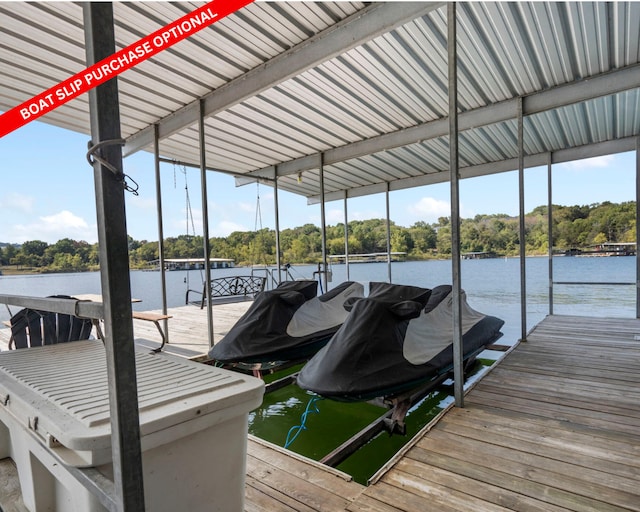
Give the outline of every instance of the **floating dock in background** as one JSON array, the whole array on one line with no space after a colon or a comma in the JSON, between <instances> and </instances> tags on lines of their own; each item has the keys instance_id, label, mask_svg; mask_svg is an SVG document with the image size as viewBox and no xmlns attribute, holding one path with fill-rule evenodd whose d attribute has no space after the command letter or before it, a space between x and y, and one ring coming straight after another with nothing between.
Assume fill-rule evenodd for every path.
<instances>
[{"instance_id":1,"label":"floating dock in background","mask_svg":"<svg viewBox=\"0 0 640 512\"><path fill-rule=\"evenodd\" d=\"M556 511L640 511L640 320L549 316L532 331L527 342L518 345L466 394L464 409L452 407L434 424L429 425L373 478L368 488L349 480L345 474L249 436L245 511L405 511L472 512L521 510L547 512ZM206 335L206 316L203 311L191 306L170 309L170 350L198 353L198 339L206 349L206 336L201 339L200 328ZM135 323L136 338L148 334L159 345L158 331L148 322ZM213 319L217 334L226 327L218 305ZM0 461L0 475L11 475L10 460ZM229 319L233 308L246 307L246 303L223 305ZM6 511L19 510L2 499L0 504ZM14 480L6 478L8 489L16 496Z\"/></svg>"},{"instance_id":2,"label":"floating dock in background","mask_svg":"<svg viewBox=\"0 0 640 512\"><path fill-rule=\"evenodd\" d=\"M389 258L395 262L404 261L407 254L406 252L388 252L367 253L359 254L348 254L348 264L357 263L365 263L386 262ZM347 262L347 258L344 253L337 255L328 255L329 262L332 264L343 264Z\"/></svg>"}]
</instances>

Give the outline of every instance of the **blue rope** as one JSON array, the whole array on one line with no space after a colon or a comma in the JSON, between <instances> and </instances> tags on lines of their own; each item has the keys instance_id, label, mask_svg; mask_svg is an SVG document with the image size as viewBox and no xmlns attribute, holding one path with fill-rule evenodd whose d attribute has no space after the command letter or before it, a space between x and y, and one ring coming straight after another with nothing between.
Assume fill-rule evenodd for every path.
<instances>
[{"instance_id":1,"label":"blue rope","mask_svg":"<svg viewBox=\"0 0 640 512\"><path fill-rule=\"evenodd\" d=\"M301 424L292 427L288 432L284 446L285 449L289 447L293 442L297 438L301 431L306 430L306 422L309 414L315 413L319 413L320 411L316 403L324 397L317 396L312 396L308 403L304 412L301 416Z\"/></svg>"}]
</instances>

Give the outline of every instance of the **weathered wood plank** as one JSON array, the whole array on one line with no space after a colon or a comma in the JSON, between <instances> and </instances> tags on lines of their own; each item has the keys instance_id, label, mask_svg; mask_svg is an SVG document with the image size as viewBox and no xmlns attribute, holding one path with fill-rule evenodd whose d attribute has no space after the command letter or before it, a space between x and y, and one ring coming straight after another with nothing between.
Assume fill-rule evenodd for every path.
<instances>
[{"instance_id":1,"label":"weathered wood plank","mask_svg":"<svg viewBox=\"0 0 640 512\"><path fill-rule=\"evenodd\" d=\"M578 401L588 402L596 405L604 401L614 403L618 407L623 407L628 410L627 414L632 414L632 410L638 410L638 402L640 402L640 392L629 385L619 386L613 386L605 381L596 381L590 382L568 376L546 376L533 373L513 371L506 369L496 369L492 379L483 383L479 388L484 389L490 386L501 390L508 395L513 389L521 391L529 391L533 394L540 394L549 396L564 397Z\"/></svg>"},{"instance_id":2,"label":"weathered wood plank","mask_svg":"<svg viewBox=\"0 0 640 512\"><path fill-rule=\"evenodd\" d=\"M245 512L263 512L267 510L275 512L302 512L301 504L285 495L281 493L274 492L273 489L250 476L247 476L245 487L245 504L244 508ZM306 509L311 511L314 509Z\"/></svg>"},{"instance_id":3,"label":"weathered wood plank","mask_svg":"<svg viewBox=\"0 0 640 512\"><path fill-rule=\"evenodd\" d=\"M421 477L443 487L456 490L461 493L470 495L485 502L490 502L510 510L520 510L530 512L565 512L567 509L543 502L530 497L468 478L464 476L441 469L423 462L415 461L409 456L398 464L398 469L403 469L407 472L412 471L418 471ZM415 469L410 469L411 464L416 464Z\"/></svg>"},{"instance_id":4,"label":"weathered wood plank","mask_svg":"<svg viewBox=\"0 0 640 512\"><path fill-rule=\"evenodd\" d=\"M346 510L349 512L403 512L403 509L398 508L387 503L378 500L366 494L361 494L357 500L349 505Z\"/></svg>"},{"instance_id":5,"label":"weathered wood plank","mask_svg":"<svg viewBox=\"0 0 640 512\"><path fill-rule=\"evenodd\" d=\"M604 430L586 425L566 422L558 419L509 411L498 407L476 406L469 403L465 409L456 409L444 421L468 426L478 430L480 438L488 432L497 432L500 436L515 437L522 440L524 436L538 435L543 441L548 439L549 433L553 434L553 440L572 442L589 446L606 446L606 453L618 453L626 460L623 456L636 455L640 458L640 446L636 435ZM443 431L447 428L443 424Z\"/></svg>"},{"instance_id":6,"label":"weathered wood plank","mask_svg":"<svg viewBox=\"0 0 640 512\"><path fill-rule=\"evenodd\" d=\"M630 507L637 503L636 491L640 481L629 479L622 479L617 476L604 474L600 471L577 466L550 458L516 449L493 445L446 432L437 431L421 441L419 448L458 458L524 478L547 486L561 488L573 493L582 494L593 499L599 500L622 507Z\"/></svg>"},{"instance_id":7,"label":"weathered wood plank","mask_svg":"<svg viewBox=\"0 0 640 512\"><path fill-rule=\"evenodd\" d=\"M545 432L531 432L517 429L511 430L507 425L485 424L485 430L481 431L473 425L469 425L453 421L441 427L444 431L457 435L467 437L490 444L533 453L546 457L567 462L576 466L590 468L604 473L634 480L638 478L638 469L630 460L633 456L607 451L607 444L601 442L591 445L574 442L555 435L553 429L549 429Z\"/></svg>"},{"instance_id":8,"label":"weathered wood plank","mask_svg":"<svg viewBox=\"0 0 640 512\"><path fill-rule=\"evenodd\" d=\"M348 481L340 476L337 470L316 464L303 462L283 451L271 449L266 443L250 438L248 448L250 455L275 468L279 471L290 474L316 485L329 489L333 493L351 500L362 493L365 487L353 481Z\"/></svg>"},{"instance_id":9,"label":"weathered wood plank","mask_svg":"<svg viewBox=\"0 0 640 512\"><path fill-rule=\"evenodd\" d=\"M173 317L168 326L168 334L169 344L183 351L190 351L195 354L205 354L209 351L208 334L207 311L191 305L169 308L167 314ZM251 303L250 301L213 305L214 342L218 342L247 310ZM134 319L133 324L135 337L160 343L161 339L157 329L152 323ZM152 310L144 313L161 314L161 310Z\"/></svg>"},{"instance_id":10,"label":"weathered wood plank","mask_svg":"<svg viewBox=\"0 0 640 512\"><path fill-rule=\"evenodd\" d=\"M304 478L295 476L290 473L279 471L273 466L268 465L263 461L248 455L247 460L247 474L269 487L274 491L281 493L298 502L298 509L302 511L309 510L323 512L331 512L343 510L350 504L351 500L339 496L333 493L331 489L321 487L305 480Z\"/></svg>"},{"instance_id":11,"label":"weathered wood plank","mask_svg":"<svg viewBox=\"0 0 640 512\"><path fill-rule=\"evenodd\" d=\"M637 420L624 416L617 415L613 416L604 413L557 404L544 403L534 399L509 397L508 402L504 400L504 396L487 393L477 388L468 403L491 406L498 400L502 400L501 407L505 409L526 413L544 415L571 422L580 423L609 430L614 430L634 434L638 432Z\"/></svg>"},{"instance_id":12,"label":"weathered wood plank","mask_svg":"<svg viewBox=\"0 0 640 512\"><path fill-rule=\"evenodd\" d=\"M486 484L531 497L571 510L579 510L585 512L621 512L625 509L558 488L532 481L528 475L513 474L503 467L494 467L499 461L494 457L486 457L486 461L480 464L475 464L463 459L456 458L450 453L444 455L418 447L411 452L411 457L419 461L451 472L456 473Z\"/></svg>"},{"instance_id":13,"label":"weathered wood plank","mask_svg":"<svg viewBox=\"0 0 640 512\"><path fill-rule=\"evenodd\" d=\"M415 494L403 488L396 485L392 485L385 481L379 481L375 486L375 492L367 491L367 495L389 504L405 512L417 511L424 512L459 512L459 510L453 506L443 502L425 499L424 496Z\"/></svg>"},{"instance_id":14,"label":"weathered wood plank","mask_svg":"<svg viewBox=\"0 0 640 512\"><path fill-rule=\"evenodd\" d=\"M423 474L429 471L429 467L410 459L403 459L394 471L385 476L384 481L401 489L421 497L429 503L433 510L441 510L445 507L452 507L458 512L507 512L508 509L491 502L479 499L466 493L458 491L451 487L443 487L421 477Z\"/></svg>"},{"instance_id":15,"label":"weathered wood plank","mask_svg":"<svg viewBox=\"0 0 640 512\"><path fill-rule=\"evenodd\" d=\"M513 382L509 385L509 389L505 390L504 386L492 383L483 383L482 391L506 397L531 398L535 395L535 400L542 402L546 402L559 404L563 404L569 407L573 407L590 409L612 415L622 415L636 418L640 418L639 404L633 404L615 397L601 397L596 401L585 396L574 392L564 392L559 394L543 388L536 389L536 390L529 388L520 381Z\"/></svg>"}]
</instances>

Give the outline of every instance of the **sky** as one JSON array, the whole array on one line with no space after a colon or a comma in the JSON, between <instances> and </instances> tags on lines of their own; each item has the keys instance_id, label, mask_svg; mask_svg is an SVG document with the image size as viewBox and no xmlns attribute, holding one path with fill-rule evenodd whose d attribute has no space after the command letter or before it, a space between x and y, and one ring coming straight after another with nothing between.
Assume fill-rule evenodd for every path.
<instances>
[{"instance_id":1,"label":"sky","mask_svg":"<svg viewBox=\"0 0 640 512\"><path fill-rule=\"evenodd\" d=\"M26 241L39 240L52 244L64 238L97 243L95 199L92 169L85 158L88 136L34 121L0 139L0 242L21 244ZM617 202L635 200L635 152L626 153L553 165L553 203L565 205L582 205L606 201ZM252 231L261 227L274 229L275 224L273 188L254 184L236 187L234 178L210 171L208 178L209 233L211 237L226 236L234 231ZM200 171L163 164L161 170L164 233L166 238L187 234L202 235ZM139 195L126 194L127 229L130 236L137 240L158 241L158 230L153 155L144 151L124 159L124 172L139 184ZM515 171L461 181L461 216L466 219L481 214L518 214L518 174ZM450 190L448 184L438 184L390 193L391 220L398 225L408 227L418 221L433 223L450 212ZM306 198L279 191L280 229L287 229L309 223L320 225L320 205L307 205ZM547 166L525 170L525 212L547 203ZM349 221L386 217L384 193L348 200ZM327 203L325 209L328 226L344 221L343 204L342 200Z\"/></svg>"}]
</instances>

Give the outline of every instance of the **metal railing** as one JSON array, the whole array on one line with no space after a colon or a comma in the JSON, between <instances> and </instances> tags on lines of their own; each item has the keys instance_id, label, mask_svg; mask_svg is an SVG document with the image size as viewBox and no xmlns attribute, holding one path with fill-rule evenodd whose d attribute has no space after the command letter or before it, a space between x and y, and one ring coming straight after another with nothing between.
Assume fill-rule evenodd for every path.
<instances>
[{"instance_id":1,"label":"metal railing","mask_svg":"<svg viewBox=\"0 0 640 512\"><path fill-rule=\"evenodd\" d=\"M78 299L46 298L25 296L4 294L0 294L0 304L11 305L55 313L65 314L82 318L99 319L104 319L104 308L102 303Z\"/></svg>"}]
</instances>

